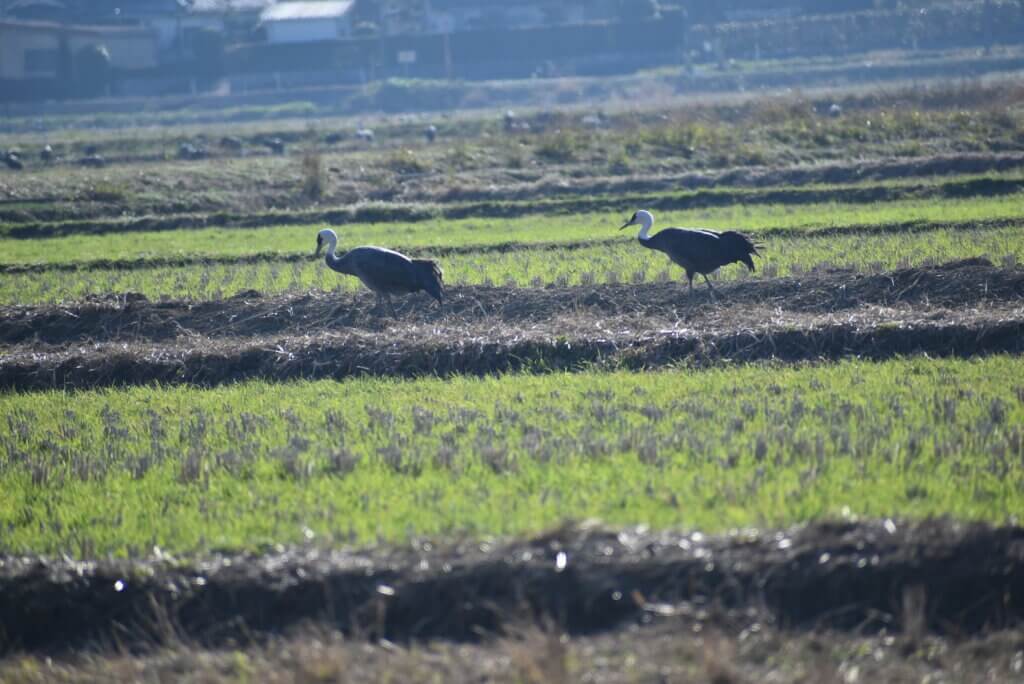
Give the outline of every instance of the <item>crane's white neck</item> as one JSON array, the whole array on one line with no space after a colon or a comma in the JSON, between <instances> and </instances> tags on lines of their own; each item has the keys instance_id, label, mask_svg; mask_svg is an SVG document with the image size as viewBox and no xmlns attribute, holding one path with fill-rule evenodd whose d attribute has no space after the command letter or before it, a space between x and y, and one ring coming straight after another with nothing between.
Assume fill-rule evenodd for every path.
<instances>
[{"instance_id":1,"label":"crane's white neck","mask_svg":"<svg viewBox=\"0 0 1024 684\"><path fill-rule=\"evenodd\" d=\"M325 230L320 234L326 245L326 256L325 258L328 263L332 262L336 257L336 251L338 240L336 234L330 230Z\"/></svg>"},{"instance_id":2,"label":"crane's white neck","mask_svg":"<svg viewBox=\"0 0 1024 684\"><path fill-rule=\"evenodd\" d=\"M653 217L648 211L637 212L636 220L641 226L638 236L639 241L645 241L649 239L649 232L653 225Z\"/></svg>"}]
</instances>

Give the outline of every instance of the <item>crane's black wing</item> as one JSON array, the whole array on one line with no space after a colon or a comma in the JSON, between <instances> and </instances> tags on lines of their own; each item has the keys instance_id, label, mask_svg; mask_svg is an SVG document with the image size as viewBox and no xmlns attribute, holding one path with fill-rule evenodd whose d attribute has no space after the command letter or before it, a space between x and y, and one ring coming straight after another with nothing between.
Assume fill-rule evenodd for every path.
<instances>
[{"instance_id":1,"label":"crane's black wing","mask_svg":"<svg viewBox=\"0 0 1024 684\"><path fill-rule=\"evenodd\" d=\"M365 246L352 249L343 257L346 267L368 287L378 293L391 294L404 294L424 290L438 301L442 301L443 286L441 269L435 262L427 260L413 260L396 251L379 247Z\"/></svg>"},{"instance_id":2,"label":"crane's black wing","mask_svg":"<svg viewBox=\"0 0 1024 684\"><path fill-rule=\"evenodd\" d=\"M743 234L733 231L728 231L721 233L707 229L667 228L652 236L644 245L666 253L673 261L689 271L705 274L712 272L722 266L735 262L744 263L751 270L755 270L750 254L757 254L756 249L752 242Z\"/></svg>"},{"instance_id":3,"label":"crane's black wing","mask_svg":"<svg viewBox=\"0 0 1024 684\"><path fill-rule=\"evenodd\" d=\"M675 228L667 228L658 232L642 244L648 247L663 252L674 262L688 271L700 273L709 273L722 264L717 263L720 255L719 236L702 230Z\"/></svg>"}]
</instances>

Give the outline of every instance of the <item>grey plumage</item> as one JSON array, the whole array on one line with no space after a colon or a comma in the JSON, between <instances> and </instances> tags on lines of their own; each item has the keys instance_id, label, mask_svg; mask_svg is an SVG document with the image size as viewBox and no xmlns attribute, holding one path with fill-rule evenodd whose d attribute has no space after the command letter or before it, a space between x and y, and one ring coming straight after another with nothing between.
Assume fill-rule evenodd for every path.
<instances>
[{"instance_id":1,"label":"grey plumage","mask_svg":"<svg viewBox=\"0 0 1024 684\"><path fill-rule=\"evenodd\" d=\"M326 244L327 252L325 261L329 268L340 273L356 276L363 284L377 295L379 301L387 303L393 315L396 314L390 296L424 291L440 304L443 300L443 273L436 261L421 259L412 259L394 250L373 246L361 246L350 250L340 257L336 255L337 237L333 230L325 229L318 233L316 255Z\"/></svg>"},{"instance_id":2,"label":"grey plumage","mask_svg":"<svg viewBox=\"0 0 1024 684\"><path fill-rule=\"evenodd\" d=\"M621 228L641 223L642 228L638 238L642 246L665 253L675 263L685 270L691 295L693 278L697 273L703 276L710 290L715 290L706 276L721 267L733 263L742 263L751 271L756 270L751 255L760 255L753 241L747 236L736 231L719 232L707 229L666 228L648 238L647 233L653 224L653 217L648 211L637 211Z\"/></svg>"}]
</instances>

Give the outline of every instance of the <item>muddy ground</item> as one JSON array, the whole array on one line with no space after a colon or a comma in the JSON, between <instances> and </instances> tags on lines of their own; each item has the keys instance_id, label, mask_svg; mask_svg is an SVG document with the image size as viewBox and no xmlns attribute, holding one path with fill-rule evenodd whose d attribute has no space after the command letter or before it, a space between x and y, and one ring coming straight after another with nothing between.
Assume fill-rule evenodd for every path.
<instances>
[{"instance_id":1,"label":"muddy ground","mask_svg":"<svg viewBox=\"0 0 1024 684\"><path fill-rule=\"evenodd\" d=\"M942 357L1024 352L1024 269L998 269L985 260L975 259L938 266L871 275L835 271L785 278L720 283L716 300L701 286L691 300L679 283L532 289L471 287L452 288L441 307L419 295L403 300L395 317L374 306L372 295L311 293L263 298L254 292L219 302L152 302L132 294L65 306L9 307L0 311L0 341L5 347L0 364L0 388L8 390L67 389L151 383L214 385L248 379L342 378L366 374L411 377L420 375L565 370L593 367L653 368L676 363L699 365L755 360L816 361L856 356L877 359L920 352Z\"/></svg>"},{"instance_id":2,"label":"muddy ground","mask_svg":"<svg viewBox=\"0 0 1024 684\"><path fill-rule=\"evenodd\" d=\"M57 559L0 556L0 654L19 651L61 654L82 648L145 649L184 638L196 646L217 647L255 640L317 623L358 639L404 641L442 639L471 643L527 625L545 624L572 635L592 634L655 621L694 631L716 627L735 632L755 624L786 630L841 630L859 634L902 633L918 639L930 633L960 638L1019 626L1024 618L1024 530L1018 527L996 527L939 520L915 523L886 520L870 522L829 522L775 532L741 532L723 537L569 526L527 541L416 542L408 546L357 551L309 547L257 555L216 554L188 561L163 557L143 560L85 562Z\"/></svg>"}]
</instances>

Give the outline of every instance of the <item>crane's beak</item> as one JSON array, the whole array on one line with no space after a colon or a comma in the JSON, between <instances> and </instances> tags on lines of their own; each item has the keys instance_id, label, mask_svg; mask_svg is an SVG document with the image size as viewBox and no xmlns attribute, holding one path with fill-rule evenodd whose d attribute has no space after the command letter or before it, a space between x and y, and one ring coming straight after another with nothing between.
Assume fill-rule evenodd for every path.
<instances>
[{"instance_id":1,"label":"crane's beak","mask_svg":"<svg viewBox=\"0 0 1024 684\"><path fill-rule=\"evenodd\" d=\"M314 257L318 257L321 251L323 245L323 241L322 240L318 238L316 249L314 253Z\"/></svg>"},{"instance_id":2,"label":"crane's beak","mask_svg":"<svg viewBox=\"0 0 1024 684\"><path fill-rule=\"evenodd\" d=\"M622 230L632 225L634 225L634 221L631 219L622 225L618 230Z\"/></svg>"}]
</instances>

